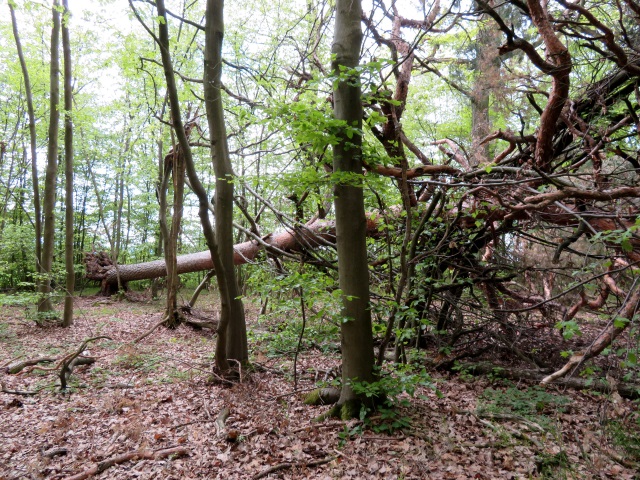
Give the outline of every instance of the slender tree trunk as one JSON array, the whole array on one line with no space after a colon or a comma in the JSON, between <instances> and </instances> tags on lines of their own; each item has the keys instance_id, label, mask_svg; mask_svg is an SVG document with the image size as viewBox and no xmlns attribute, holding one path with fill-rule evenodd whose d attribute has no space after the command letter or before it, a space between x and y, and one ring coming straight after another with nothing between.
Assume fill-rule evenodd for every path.
<instances>
[{"instance_id":1,"label":"slender tree trunk","mask_svg":"<svg viewBox=\"0 0 640 480\"><path fill-rule=\"evenodd\" d=\"M44 231L41 264L43 277L40 281L38 307L38 312L49 312L54 309L50 298L51 286L51 274L54 253L55 221L54 209L56 201L57 167L59 116L59 56L60 16L57 9L59 5L58 1L54 0L52 11L53 24L51 38L50 87L50 113L48 139L47 160L43 206L44 220Z\"/></svg>"},{"instance_id":2,"label":"slender tree trunk","mask_svg":"<svg viewBox=\"0 0 640 480\"><path fill-rule=\"evenodd\" d=\"M37 168L37 143L35 119L32 90L29 75L20 40L14 8L13 1L9 1L14 38L24 80L29 122L31 161L31 169L33 189L34 215L35 236L36 270L37 274L41 272L42 219L40 200L39 184Z\"/></svg>"},{"instance_id":3,"label":"slender tree trunk","mask_svg":"<svg viewBox=\"0 0 640 480\"><path fill-rule=\"evenodd\" d=\"M221 310L219 334L216 350L216 360L223 371L229 369L223 357L245 364L248 360L248 353L244 307L240 297L234 266L233 239L233 214L234 176L229 155L221 92L222 57L221 53L224 34L224 22L223 18L224 2L220 0L207 0L205 31L204 74L204 89L206 109L211 141L211 155L216 178L215 200L214 204L216 224L216 241L221 262L221 268L216 268L216 275L219 287L221 300Z\"/></svg>"},{"instance_id":4,"label":"slender tree trunk","mask_svg":"<svg viewBox=\"0 0 640 480\"><path fill-rule=\"evenodd\" d=\"M157 258L164 253L164 240L168 234L166 227L166 185L164 171L164 157L163 152L162 129L161 127L159 134L160 139L157 141L158 169L158 177L156 187L156 194L159 205L158 216L158 233L156 245L154 253ZM157 276L152 279L152 299L158 298L159 284L159 277Z\"/></svg>"},{"instance_id":5,"label":"slender tree trunk","mask_svg":"<svg viewBox=\"0 0 640 480\"><path fill-rule=\"evenodd\" d=\"M492 25L488 25L482 22L493 22L484 15L479 27L474 48L475 50L474 69L477 73L474 79L473 86L470 97L472 118L472 155L471 162L474 167L487 164L489 159L489 146L481 142L492 132L492 124L490 116L490 102L492 92L499 88L500 80L500 60L498 54L498 48L500 44L500 32ZM493 6L493 0L489 0L489 4Z\"/></svg>"},{"instance_id":6,"label":"slender tree trunk","mask_svg":"<svg viewBox=\"0 0 640 480\"><path fill-rule=\"evenodd\" d=\"M65 135L64 139L65 153L65 254L66 280L66 289L62 327L70 327L73 323L73 298L75 287L74 254L74 214L73 193L74 189L73 126L71 111L73 106L71 53L68 24L69 18L68 0L63 0L64 13L62 25L62 42L64 65L64 98L65 120Z\"/></svg>"},{"instance_id":7,"label":"slender tree trunk","mask_svg":"<svg viewBox=\"0 0 640 480\"><path fill-rule=\"evenodd\" d=\"M343 370L341 395L338 403L341 417L358 416L361 403L368 400L354 393L352 381L366 382L374 380L374 364L373 341L369 300L369 279L366 246L367 221L365 215L362 181L362 111L360 80L357 70L362 39L361 23L361 2L357 0L337 0L335 33L332 51L334 58L331 70L339 79L334 88L334 117L345 122L334 150L334 174L339 175L334 191L335 204L339 278L343 304L341 327L342 364Z\"/></svg>"},{"instance_id":8,"label":"slender tree trunk","mask_svg":"<svg viewBox=\"0 0 640 480\"><path fill-rule=\"evenodd\" d=\"M170 173L173 178L174 201L171 228L169 229L166 223L166 210L160 213L165 216L163 232L164 240L165 259L167 271L167 288L166 315L169 327L176 327L180 321L180 313L177 307L177 296L179 284L179 278L177 264L177 244L182 214L184 190L184 159L187 154L191 158L191 152L188 140L188 134L182 121L169 47L169 38L164 0L158 0L157 5L158 15L165 20L158 24L159 34L159 42L169 98L172 121L179 144L173 148L173 153L164 158L164 176L162 184L163 193L165 197L164 204L160 207L166 209L166 187Z\"/></svg>"},{"instance_id":9,"label":"slender tree trunk","mask_svg":"<svg viewBox=\"0 0 640 480\"><path fill-rule=\"evenodd\" d=\"M173 150L165 159L165 168L161 191L162 198L161 205L163 218L163 232L165 256L165 260L167 267L167 289L166 310L167 326L173 328L177 327L181 320L177 302L179 283L179 274L177 266L177 258L178 240L182 215L183 205L185 176L184 169L184 157L179 150L181 146L175 146ZM166 200L168 181L170 174L173 179L173 211L170 230L167 225L166 212L167 207Z\"/></svg>"}]
</instances>

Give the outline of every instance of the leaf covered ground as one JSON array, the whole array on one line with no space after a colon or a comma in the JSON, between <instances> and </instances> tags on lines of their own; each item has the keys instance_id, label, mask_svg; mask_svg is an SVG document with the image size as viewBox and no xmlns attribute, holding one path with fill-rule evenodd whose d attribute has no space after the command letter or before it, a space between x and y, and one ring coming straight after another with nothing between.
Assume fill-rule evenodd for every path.
<instances>
[{"instance_id":1,"label":"leaf covered ground","mask_svg":"<svg viewBox=\"0 0 640 480\"><path fill-rule=\"evenodd\" d=\"M635 404L609 395L534 387L460 373L454 377L427 371L437 388L419 387L408 402L375 415L369 422L313 421L328 408L303 405L301 393L293 393L293 352L278 332L282 326L265 324L250 307L247 314L254 371L245 373L241 382L226 386L211 376L215 336L208 330L197 331L184 325L174 330L160 328L136 345L130 342L161 320L162 302L117 301L94 297L77 298L75 325L70 329L36 326L22 307L4 307L0 321L0 361L3 390L39 393L30 396L0 392L0 479L64 479L96 467L105 469L92 478L108 479L179 479L202 478L231 479L271 478L358 479L427 479L593 478L638 479L637 466L640 455L640 429ZM339 355L332 346L307 337L297 362L298 391L307 391L319 382L331 382L339 366ZM88 355L97 358L94 364L74 368L67 394L60 394L57 370L26 369L16 376L4 371L13 361L44 357L60 359L76 351L85 339L103 335L110 337L88 345ZM126 453L163 451L172 448L181 453L162 458L134 458L109 466L103 462ZM224 408L230 412L223 430L215 423ZM213 308L205 297L202 309ZM56 361L42 367L56 367Z\"/></svg>"}]
</instances>

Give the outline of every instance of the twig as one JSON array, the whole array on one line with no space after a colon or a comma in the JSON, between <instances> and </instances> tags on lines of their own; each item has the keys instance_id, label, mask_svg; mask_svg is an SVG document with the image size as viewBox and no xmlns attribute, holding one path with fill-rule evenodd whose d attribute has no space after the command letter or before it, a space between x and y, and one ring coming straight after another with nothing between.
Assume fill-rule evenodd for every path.
<instances>
[{"instance_id":1,"label":"twig","mask_svg":"<svg viewBox=\"0 0 640 480\"><path fill-rule=\"evenodd\" d=\"M202 423L207 423L214 422L217 420L215 419L201 419L199 420L195 420L183 423L170 427L171 429L176 430L183 427L195 424Z\"/></svg>"},{"instance_id":2,"label":"twig","mask_svg":"<svg viewBox=\"0 0 640 480\"><path fill-rule=\"evenodd\" d=\"M306 326L306 314L304 296L304 291L302 286L300 286L299 290L301 310L302 316L302 325L294 355L293 363L294 385L294 391L297 391L298 382L297 371L297 365L298 357L300 350Z\"/></svg>"},{"instance_id":3,"label":"twig","mask_svg":"<svg viewBox=\"0 0 640 480\"><path fill-rule=\"evenodd\" d=\"M1 392L4 393L16 395L27 396L32 396L37 394L42 388L39 389L34 391L22 391L10 390L6 389L4 383L0 382Z\"/></svg>"},{"instance_id":4,"label":"twig","mask_svg":"<svg viewBox=\"0 0 640 480\"><path fill-rule=\"evenodd\" d=\"M155 331L158 327L169 320L169 316L165 316L162 320L157 323L150 329L146 332L134 339L132 343L133 344L137 343L145 338Z\"/></svg>"},{"instance_id":5,"label":"twig","mask_svg":"<svg viewBox=\"0 0 640 480\"><path fill-rule=\"evenodd\" d=\"M62 455L67 455L68 451L68 449L64 447L55 447L45 451L43 450L42 449L41 454L42 456L48 458L54 458L55 456Z\"/></svg>"},{"instance_id":6,"label":"twig","mask_svg":"<svg viewBox=\"0 0 640 480\"><path fill-rule=\"evenodd\" d=\"M253 476L251 480L257 480L261 478L265 477L272 473L282 470L294 467L312 467L321 465L329 463L337 458L335 456L332 456L322 459L310 462L286 462L278 464L272 466L260 473Z\"/></svg>"},{"instance_id":7,"label":"twig","mask_svg":"<svg viewBox=\"0 0 640 480\"><path fill-rule=\"evenodd\" d=\"M345 421L333 421L331 422L316 422L308 425L304 427L298 428L289 432L289 434L294 434L298 433L312 429L318 428L333 427L337 426L342 427L349 423ZM361 423L360 421L355 424Z\"/></svg>"}]
</instances>

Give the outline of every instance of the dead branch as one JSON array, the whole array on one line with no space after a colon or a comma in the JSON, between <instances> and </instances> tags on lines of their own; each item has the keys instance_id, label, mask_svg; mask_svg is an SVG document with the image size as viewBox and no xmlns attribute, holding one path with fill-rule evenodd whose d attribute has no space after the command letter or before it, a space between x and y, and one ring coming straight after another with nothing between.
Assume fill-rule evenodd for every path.
<instances>
[{"instance_id":1,"label":"dead branch","mask_svg":"<svg viewBox=\"0 0 640 480\"><path fill-rule=\"evenodd\" d=\"M330 456L323 459L318 460L310 462L286 462L278 464L272 466L260 473L253 476L251 480L257 480L264 477L268 476L270 474L278 471L295 467L301 468L312 467L321 465L329 463L337 458L334 456Z\"/></svg>"},{"instance_id":2,"label":"dead branch","mask_svg":"<svg viewBox=\"0 0 640 480\"><path fill-rule=\"evenodd\" d=\"M7 374L16 374L22 371L25 367L36 365L40 363L50 363L55 361L55 358L47 357L40 357L38 358L12 363L7 366L5 370Z\"/></svg>"},{"instance_id":3,"label":"dead branch","mask_svg":"<svg viewBox=\"0 0 640 480\"><path fill-rule=\"evenodd\" d=\"M193 293L191 298L185 307L190 311L194 307L197 300L202 290L207 287L211 279L215 274L215 270L209 270L205 275L203 279Z\"/></svg>"},{"instance_id":4,"label":"dead branch","mask_svg":"<svg viewBox=\"0 0 640 480\"><path fill-rule=\"evenodd\" d=\"M522 369L511 368L493 364L488 362L480 362L478 363L459 363L455 369L474 375L488 375L515 380L527 380L536 383L540 383L545 374L539 371ZM611 392L611 386L609 382L604 379L596 379L592 380L577 378L559 378L553 383L556 385L581 390L587 389L600 392L607 393ZM634 399L640 398L640 385L629 383L621 383L617 385L618 391L623 398Z\"/></svg>"},{"instance_id":5,"label":"dead branch","mask_svg":"<svg viewBox=\"0 0 640 480\"><path fill-rule=\"evenodd\" d=\"M67 455L68 451L68 449L64 447L55 447L45 451L43 449L41 452L42 456L46 458L53 458L56 456L63 455Z\"/></svg>"},{"instance_id":6,"label":"dead branch","mask_svg":"<svg viewBox=\"0 0 640 480\"><path fill-rule=\"evenodd\" d=\"M165 323L169 320L169 316L165 316L162 320L153 325L150 329L133 340L132 344L135 344L142 340L153 333L158 327Z\"/></svg>"},{"instance_id":7,"label":"dead branch","mask_svg":"<svg viewBox=\"0 0 640 480\"><path fill-rule=\"evenodd\" d=\"M101 339L106 339L111 340L111 338L107 336L98 336L87 339L83 342L76 352L64 358L61 365L59 376L61 384L61 391L67 390L67 382L71 374L73 369L76 365L89 364L95 362L95 359L91 359L86 357L82 358L77 358L83 353L90 342Z\"/></svg>"},{"instance_id":8,"label":"dead branch","mask_svg":"<svg viewBox=\"0 0 640 480\"><path fill-rule=\"evenodd\" d=\"M637 288L633 294L628 296L622 307L610 321L606 328L602 331L585 351L574 354L563 368L544 378L540 383L544 385L551 383L564 376L571 371L575 370L584 362L598 355L613 342L616 337L625 330L630 323L640 305L640 288ZM619 319L625 319L623 322Z\"/></svg>"},{"instance_id":9,"label":"dead branch","mask_svg":"<svg viewBox=\"0 0 640 480\"><path fill-rule=\"evenodd\" d=\"M14 395L27 396L32 396L37 394L42 388L39 389L34 391L24 391L10 390L5 387L4 383L0 382L1 393L5 393Z\"/></svg>"},{"instance_id":10,"label":"dead branch","mask_svg":"<svg viewBox=\"0 0 640 480\"><path fill-rule=\"evenodd\" d=\"M173 447L154 451L148 449L125 453L111 458L98 463L81 473L69 477L65 480L83 480L103 472L113 466L133 460L138 460L142 459L157 460L172 456L184 456L190 453L185 447Z\"/></svg>"}]
</instances>

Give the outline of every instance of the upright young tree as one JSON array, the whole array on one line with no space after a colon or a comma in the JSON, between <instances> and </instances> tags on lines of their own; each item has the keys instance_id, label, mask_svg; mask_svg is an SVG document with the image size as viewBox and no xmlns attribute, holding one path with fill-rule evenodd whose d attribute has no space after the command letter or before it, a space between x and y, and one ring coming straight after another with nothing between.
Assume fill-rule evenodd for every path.
<instances>
[{"instance_id":1,"label":"upright young tree","mask_svg":"<svg viewBox=\"0 0 640 480\"><path fill-rule=\"evenodd\" d=\"M64 310L62 326L67 328L73 324L73 296L75 288L74 253L74 214L73 193L74 189L73 128L73 122L71 113L73 105L71 55L71 50L68 25L70 12L68 6L68 0L63 0L62 39L62 43L64 66L64 110L65 120L64 125L65 173L65 258L66 280Z\"/></svg>"},{"instance_id":2,"label":"upright young tree","mask_svg":"<svg viewBox=\"0 0 640 480\"><path fill-rule=\"evenodd\" d=\"M369 277L366 246L367 224L365 216L362 171L362 121L363 113L361 95L360 77L357 69L362 41L361 20L361 2L357 0L337 0L336 5L336 22L332 52L334 56L331 68L336 79L334 89L334 117L344 122L333 150L333 165L336 184L334 190L336 219L339 283L342 294L343 309L341 327L342 363L343 370L341 395L337 406L341 417L356 416L364 399L351 388L354 381L374 381L374 365L373 342L369 296Z\"/></svg>"},{"instance_id":3,"label":"upright young tree","mask_svg":"<svg viewBox=\"0 0 640 480\"><path fill-rule=\"evenodd\" d=\"M34 217L35 237L36 271L38 274L41 270L42 224L39 185L37 167L37 146L36 125L33 101L33 95L30 78L19 35L13 0L9 0L8 4L10 9L14 38L24 80L29 122L30 145L31 159L31 172L33 188Z\"/></svg>"},{"instance_id":4,"label":"upright young tree","mask_svg":"<svg viewBox=\"0 0 640 480\"><path fill-rule=\"evenodd\" d=\"M173 189L174 195L171 228L166 227L166 218L163 238L164 244L167 275L167 293L166 314L167 324L171 327L177 326L180 320L177 302L177 296L179 284L179 277L177 269L177 245L182 215L184 191L185 159L187 155L191 158L191 151L188 141L188 136L181 115L179 102L169 47L169 35L164 0L159 0L157 4L158 14L161 19L158 25L158 41L161 53L168 90L172 121L179 143L165 159L165 186L169 175L173 177ZM161 215L167 214L161 211Z\"/></svg>"},{"instance_id":5,"label":"upright young tree","mask_svg":"<svg viewBox=\"0 0 640 480\"><path fill-rule=\"evenodd\" d=\"M58 0L53 0L52 12L51 54L50 67L50 105L46 170L43 205L44 225L44 231L41 264L42 279L40 281L38 307L38 312L43 313L53 311L53 306L50 298L51 288L51 279L54 251L55 217L54 209L56 201L57 168L59 117L59 51L60 21L59 4Z\"/></svg>"},{"instance_id":6,"label":"upright young tree","mask_svg":"<svg viewBox=\"0 0 640 480\"><path fill-rule=\"evenodd\" d=\"M230 367L223 362L229 359L245 364L248 360L248 354L244 308L241 300L234 268L233 235L233 218L234 174L231 164L228 147L222 99L221 77L222 67L222 47L224 35L223 0L207 0L205 33L204 72L204 93L211 144L211 156L216 178L215 200L214 204L216 224L216 241L221 263L221 268L216 267L216 276L219 286L221 301L221 312L216 353L218 365L224 371Z\"/></svg>"}]
</instances>

